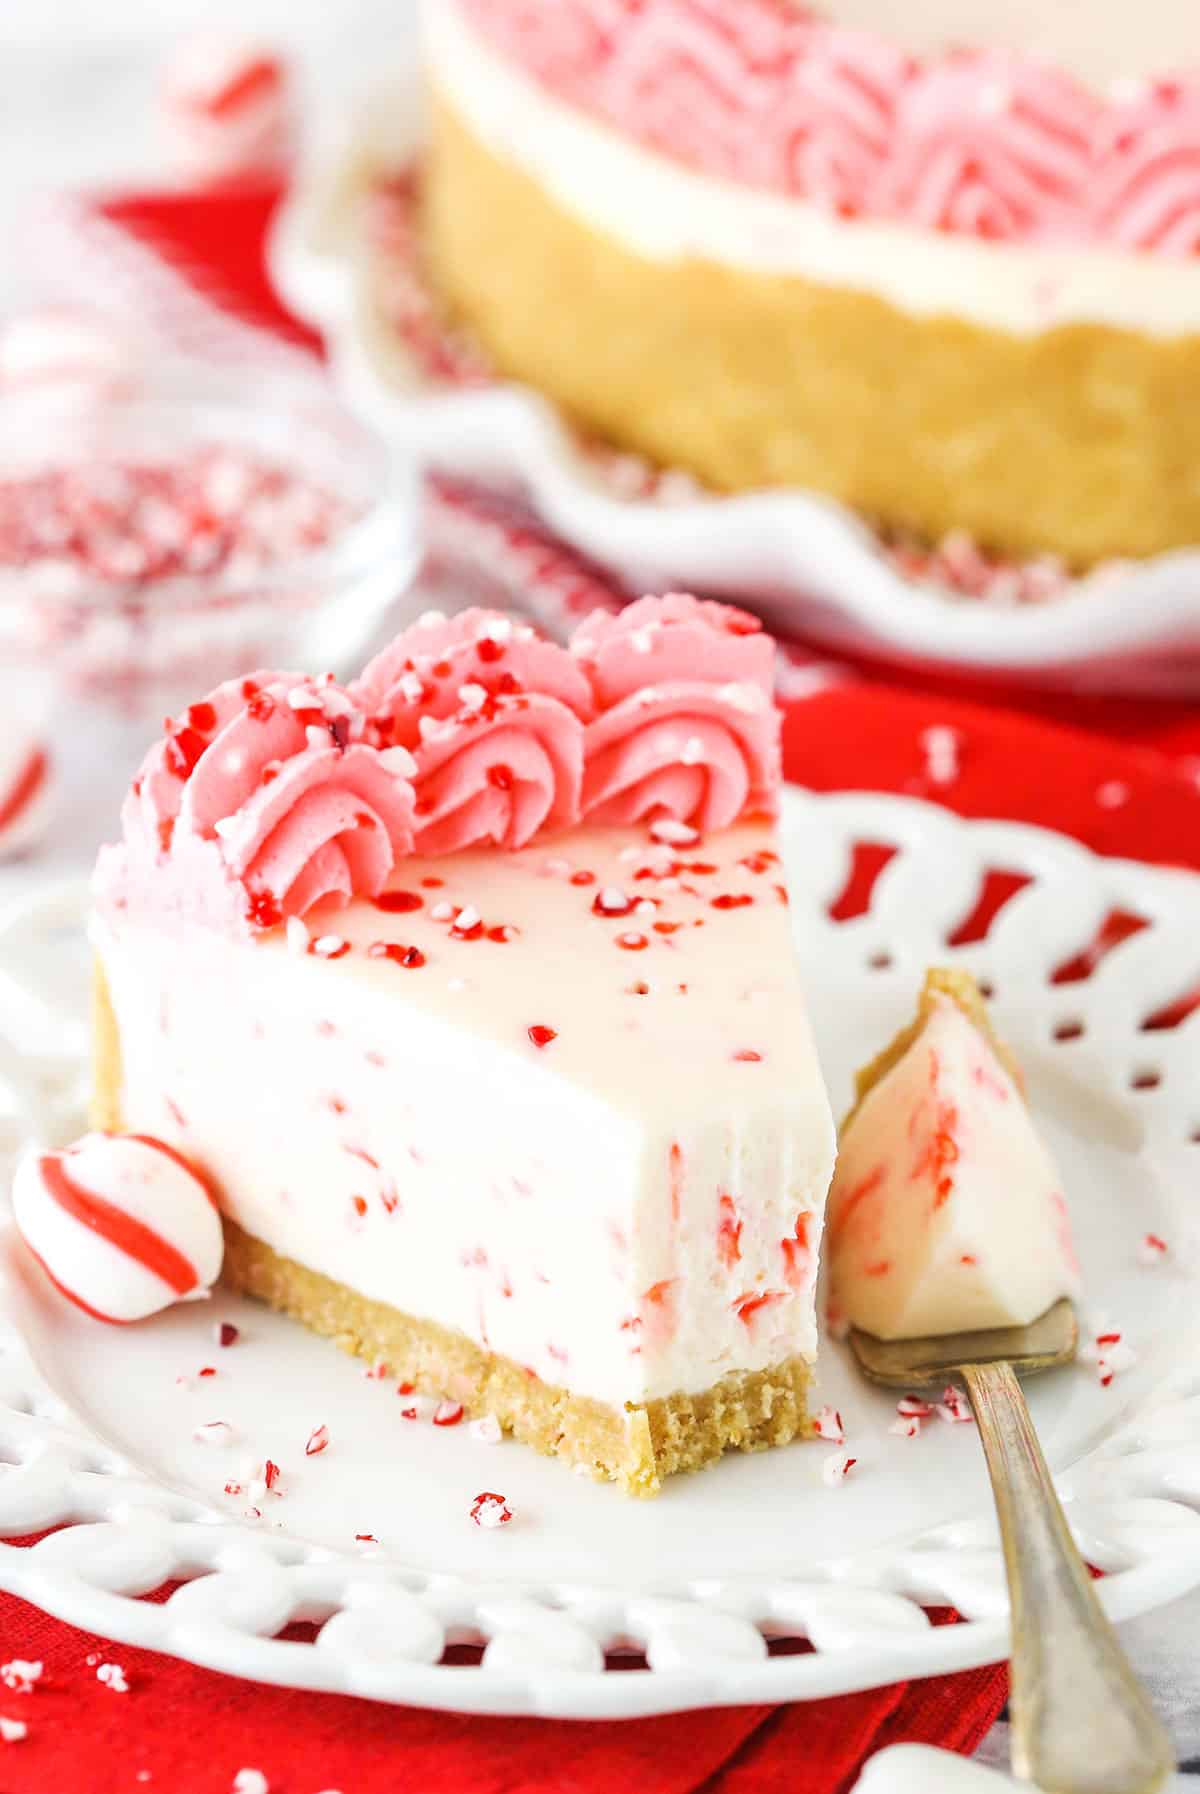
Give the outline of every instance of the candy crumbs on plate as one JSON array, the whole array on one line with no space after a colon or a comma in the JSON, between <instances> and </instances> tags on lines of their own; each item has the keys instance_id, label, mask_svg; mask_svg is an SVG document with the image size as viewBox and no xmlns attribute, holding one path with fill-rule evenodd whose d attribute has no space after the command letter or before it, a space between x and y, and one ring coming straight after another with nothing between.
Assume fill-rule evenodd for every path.
<instances>
[{"instance_id":1,"label":"candy crumbs on plate","mask_svg":"<svg viewBox=\"0 0 1200 1794\"><path fill-rule=\"evenodd\" d=\"M813 1430L816 1437L833 1444L843 1444L845 1440L844 1426L840 1412L831 1406L825 1405L818 1410L813 1418Z\"/></svg>"},{"instance_id":2,"label":"candy crumbs on plate","mask_svg":"<svg viewBox=\"0 0 1200 1794\"><path fill-rule=\"evenodd\" d=\"M1140 1243L1137 1255L1139 1264L1145 1267L1153 1267L1162 1263L1169 1255L1168 1243L1156 1233L1146 1233Z\"/></svg>"},{"instance_id":3,"label":"candy crumbs on plate","mask_svg":"<svg viewBox=\"0 0 1200 1794\"><path fill-rule=\"evenodd\" d=\"M889 1434L909 1439L920 1437L923 1425L918 1417L906 1417L899 1415L888 1427Z\"/></svg>"},{"instance_id":4,"label":"candy crumbs on plate","mask_svg":"<svg viewBox=\"0 0 1200 1794\"><path fill-rule=\"evenodd\" d=\"M102 1662L96 1669L96 1680L115 1693L123 1694L129 1692L129 1685L124 1670L120 1665L110 1662Z\"/></svg>"},{"instance_id":5,"label":"candy crumbs on plate","mask_svg":"<svg viewBox=\"0 0 1200 1794\"><path fill-rule=\"evenodd\" d=\"M974 1419L970 1405L963 1391L952 1385L948 1385L944 1390L940 1401L935 1406L938 1417L949 1424L972 1424Z\"/></svg>"},{"instance_id":6,"label":"candy crumbs on plate","mask_svg":"<svg viewBox=\"0 0 1200 1794\"><path fill-rule=\"evenodd\" d=\"M512 1511L503 1495L485 1491L476 1496L470 1508L470 1516L476 1525L485 1529L495 1529L510 1522L513 1516Z\"/></svg>"},{"instance_id":7,"label":"candy crumbs on plate","mask_svg":"<svg viewBox=\"0 0 1200 1794\"><path fill-rule=\"evenodd\" d=\"M24 1660L15 1658L0 1665L0 1682L13 1693L30 1694L43 1677L44 1666L41 1660Z\"/></svg>"},{"instance_id":8,"label":"candy crumbs on plate","mask_svg":"<svg viewBox=\"0 0 1200 1794\"><path fill-rule=\"evenodd\" d=\"M310 1457L324 1452L328 1447L330 1440L328 1428L324 1423L313 1429L306 1442L305 1449L305 1455Z\"/></svg>"},{"instance_id":9,"label":"candy crumbs on plate","mask_svg":"<svg viewBox=\"0 0 1200 1794\"><path fill-rule=\"evenodd\" d=\"M449 1427L458 1425L464 1417L464 1409L461 1403L445 1400L439 1403L432 1416L433 1425L441 1427Z\"/></svg>"},{"instance_id":10,"label":"candy crumbs on plate","mask_svg":"<svg viewBox=\"0 0 1200 1794\"><path fill-rule=\"evenodd\" d=\"M841 1486L858 1462L856 1457L835 1453L827 1456L822 1466L822 1480L829 1487Z\"/></svg>"}]
</instances>

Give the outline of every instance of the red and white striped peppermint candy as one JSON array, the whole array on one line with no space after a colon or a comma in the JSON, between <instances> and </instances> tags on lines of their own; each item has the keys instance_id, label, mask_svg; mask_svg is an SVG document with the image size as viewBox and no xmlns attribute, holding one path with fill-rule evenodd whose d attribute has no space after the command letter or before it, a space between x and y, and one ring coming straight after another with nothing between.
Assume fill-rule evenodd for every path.
<instances>
[{"instance_id":1,"label":"red and white striped peppermint candy","mask_svg":"<svg viewBox=\"0 0 1200 1794\"><path fill-rule=\"evenodd\" d=\"M296 108L290 71L284 58L258 42L205 36L184 42L169 64L163 78L162 111L173 154L183 174L198 180L223 180L248 174L284 172L293 158L296 135Z\"/></svg>"},{"instance_id":2,"label":"red and white striped peppermint candy","mask_svg":"<svg viewBox=\"0 0 1200 1794\"><path fill-rule=\"evenodd\" d=\"M176 1150L151 1136L90 1133L66 1150L28 1153L17 1170L12 1195L15 1222L27 1246L60 1292L96 1319L122 1324L145 1318L178 1301L206 1293L218 1276L223 1256L223 1235L216 1205L203 1179Z\"/></svg>"},{"instance_id":3,"label":"red and white striped peppermint candy","mask_svg":"<svg viewBox=\"0 0 1200 1794\"><path fill-rule=\"evenodd\" d=\"M49 304L11 315L0 326L0 391L6 394L50 387L76 387L108 394L124 385L133 371L136 359L131 341L103 314L82 306Z\"/></svg>"},{"instance_id":4,"label":"red and white striped peppermint candy","mask_svg":"<svg viewBox=\"0 0 1200 1794\"><path fill-rule=\"evenodd\" d=\"M51 756L46 743L32 731L19 729L8 735L0 734L0 860L25 852L41 838L53 816L55 789Z\"/></svg>"}]
</instances>

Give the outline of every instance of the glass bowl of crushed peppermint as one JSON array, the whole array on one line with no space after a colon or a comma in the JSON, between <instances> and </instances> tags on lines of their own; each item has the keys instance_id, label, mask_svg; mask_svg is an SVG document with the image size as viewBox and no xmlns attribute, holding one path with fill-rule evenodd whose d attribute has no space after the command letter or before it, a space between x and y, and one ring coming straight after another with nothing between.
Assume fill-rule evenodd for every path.
<instances>
[{"instance_id":1,"label":"glass bowl of crushed peppermint","mask_svg":"<svg viewBox=\"0 0 1200 1794\"><path fill-rule=\"evenodd\" d=\"M251 374L239 390L214 380L201 393L120 391L85 402L46 392L6 398L0 408L0 701L36 691L59 757L75 758L96 785L102 769L124 780L162 719L221 681L261 665L337 670L356 663L411 580L418 557L412 480L379 440L321 389L256 382Z\"/></svg>"}]
</instances>

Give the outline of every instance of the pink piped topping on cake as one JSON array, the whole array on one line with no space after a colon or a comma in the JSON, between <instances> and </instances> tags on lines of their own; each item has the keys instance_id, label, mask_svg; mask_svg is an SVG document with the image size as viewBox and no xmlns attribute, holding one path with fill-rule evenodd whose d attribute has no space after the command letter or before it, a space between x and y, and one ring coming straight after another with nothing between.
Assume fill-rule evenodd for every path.
<instances>
[{"instance_id":1,"label":"pink piped topping on cake","mask_svg":"<svg viewBox=\"0 0 1200 1794\"><path fill-rule=\"evenodd\" d=\"M401 634L350 685L271 671L228 682L173 721L147 756L122 809L123 843L101 852L95 889L102 908L141 903L232 932L260 932L290 921L299 950L318 951L329 930L314 928L315 948L299 937L300 920L316 908L381 897L406 854L444 854L487 844L511 851L589 818L605 825L647 820L661 831L724 828L743 815L775 813L780 775L778 717L771 698L773 645L754 618L732 607L675 595L635 602L622 617L594 616L584 621L569 651L500 614L475 609L449 620L432 613ZM462 916L449 911L455 934L471 938Z\"/></svg>"},{"instance_id":2,"label":"pink piped topping on cake","mask_svg":"<svg viewBox=\"0 0 1200 1794\"><path fill-rule=\"evenodd\" d=\"M582 812L598 822L622 824L663 816L704 829L725 828L742 813L774 814L780 778L778 724L771 694L773 645L755 618L734 608L674 593L659 600L643 599L616 616L597 614L577 631L571 648L588 670L601 713L586 729Z\"/></svg>"},{"instance_id":3,"label":"pink piped topping on cake","mask_svg":"<svg viewBox=\"0 0 1200 1794\"><path fill-rule=\"evenodd\" d=\"M380 893L397 860L411 849L414 801L411 755L382 752L362 741L363 717L336 683L262 672L224 685L169 724L166 736L150 750L122 808L124 849L105 851L98 865L98 893L119 901L122 884L136 889L149 880L169 909L240 932L273 927L326 901L342 906L353 896Z\"/></svg>"},{"instance_id":4,"label":"pink piped topping on cake","mask_svg":"<svg viewBox=\"0 0 1200 1794\"><path fill-rule=\"evenodd\" d=\"M539 831L566 827L578 818L583 758L583 721L592 711L590 687L565 649L539 637L530 626L487 611L470 610L448 621L433 613L402 634L370 664L352 689L370 715L370 727L381 743L396 742L411 748L416 762L416 851L426 854L452 852L483 842L517 850Z\"/></svg>"},{"instance_id":5,"label":"pink piped topping on cake","mask_svg":"<svg viewBox=\"0 0 1200 1794\"><path fill-rule=\"evenodd\" d=\"M524 0L458 0L469 25L549 92L666 157L723 181L799 199L839 217L891 219L968 237L1033 242L1087 243L1178 257L1200 253L1200 83L1193 69L1093 89L1034 55L958 46L923 57L908 55L888 35L844 25L798 5L752 0L720 7L707 0L647 0L623 13L605 0L556 0L531 31Z\"/></svg>"}]
</instances>

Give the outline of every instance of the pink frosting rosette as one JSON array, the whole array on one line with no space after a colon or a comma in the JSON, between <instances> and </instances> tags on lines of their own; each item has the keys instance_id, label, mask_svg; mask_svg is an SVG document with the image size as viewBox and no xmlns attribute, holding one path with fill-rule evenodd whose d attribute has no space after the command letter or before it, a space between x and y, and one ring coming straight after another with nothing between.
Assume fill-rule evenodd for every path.
<instances>
[{"instance_id":1,"label":"pink frosting rosette","mask_svg":"<svg viewBox=\"0 0 1200 1794\"><path fill-rule=\"evenodd\" d=\"M586 729L582 811L593 822L625 824L662 814L707 830L727 826L743 814L775 813L780 776L779 722L772 698L773 645L756 618L735 608L674 594L660 599L642 599L614 617L598 615L581 625L571 649L587 670L600 714Z\"/></svg>"},{"instance_id":2,"label":"pink frosting rosette","mask_svg":"<svg viewBox=\"0 0 1200 1794\"><path fill-rule=\"evenodd\" d=\"M904 89L897 103L895 140L873 208L931 228L999 239L1080 234L1084 200L1093 171L1093 148L1100 109L1097 99L1061 72L1019 57L998 52L961 52L921 68Z\"/></svg>"},{"instance_id":3,"label":"pink frosting rosette","mask_svg":"<svg viewBox=\"0 0 1200 1794\"><path fill-rule=\"evenodd\" d=\"M1189 257L1200 252L1200 84L1158 81L1132 85L1126 102L1109 109L1097 146L1095 179L1090 188L1096 236L1126 248Z\"/></svg>"},{"instance_id":4,"label":"pink frosting rosette","mask_svg":"<svg viewBox=\"0 0 1200 1794\"><path fill-rule=\"evenodd\" d=\"M589 683L567 650L539 637L531 627L490 611L470 610L448 620L432 614L403 633L369 665L350 691L368 715L371 738L411 749L415 763L415 851L442 854L485 842L517 849L539 831L566 827L578 819L583 757L583 726L593 707Z\"/></svg>"},{"instance_id":5,"label":"pink frosting rosette","mask_svg":"<svg viewBox=\"0 0 1200 1794\"><path fill-rule=\"evenodd\" d=\"M226 683L187 711L150 751L126 799L122 814L124 845L102 856L97 883L101 893L122 883L122 870L106 856L122 855L126 879L151 874L166 905L239 929L267 929L324 901L344 905L352 896L378 894L399 857L411 848L413 815L412 758L402 749L384 753L363 740L364 718L344 691L330 681L273 672Z\"/></svg>"}]
</instances>

